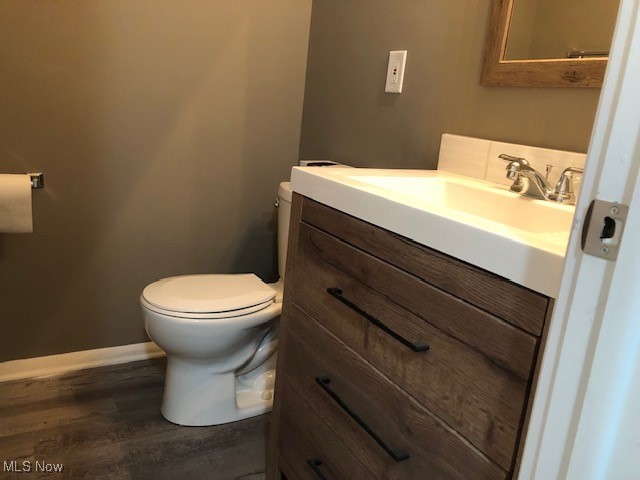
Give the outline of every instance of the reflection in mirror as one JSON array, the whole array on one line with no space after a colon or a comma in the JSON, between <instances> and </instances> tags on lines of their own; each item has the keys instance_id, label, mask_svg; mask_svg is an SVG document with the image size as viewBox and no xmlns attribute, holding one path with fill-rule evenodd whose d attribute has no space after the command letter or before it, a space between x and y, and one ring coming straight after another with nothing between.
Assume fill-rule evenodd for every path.
<instances>
[{"instance_id":1,"label":"reflection in mirror","mask_svg":"<svg viewBox=\"0 0 640 480\"><path fill-rule=\"evenodd\" d=\"M619 0L492 0L492 6L486 38L481 84L487 86L556 87L602 87L608 57L608 53L619 6ZM588 23L586 18L592 18L594 22ZM568 51L577 51L568 56Z\"/></svg>"},{"instance_id":2,"label":"reflection in mirror","mask_svg":"<svg viewBox=\"0 0 640 480\"><path fill-rule=\"evenodd\" d=\"M506 60L550 59L607 56L613 34L620 0L514 0L511 15L504 58Z\"/></svg>"}]
</instances>

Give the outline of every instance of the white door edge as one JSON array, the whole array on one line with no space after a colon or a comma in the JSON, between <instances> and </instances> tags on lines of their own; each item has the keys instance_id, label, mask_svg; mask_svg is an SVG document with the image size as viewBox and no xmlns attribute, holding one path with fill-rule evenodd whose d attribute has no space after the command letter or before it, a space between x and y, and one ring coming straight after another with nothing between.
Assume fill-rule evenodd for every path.
<instances>
[{"instance_id":1,"label":"white door edge","mask_svg":"<svg viewBox=\"0 0 640 480\"><path fill-rule=\"evenodd\" d=\"M638 362L640 355L640 6L640 0L622 0L608 67L587 159L586 169L567 253L561 286L549 331L519 475L520 480L583 480L596 479L628 480L640 478L640 416L637 412L640 393L640 369ZM631 205L618 260L613 262L583 254L579 246L584 216L591 201L596 198Z\"/></svg>"}]
</instances>

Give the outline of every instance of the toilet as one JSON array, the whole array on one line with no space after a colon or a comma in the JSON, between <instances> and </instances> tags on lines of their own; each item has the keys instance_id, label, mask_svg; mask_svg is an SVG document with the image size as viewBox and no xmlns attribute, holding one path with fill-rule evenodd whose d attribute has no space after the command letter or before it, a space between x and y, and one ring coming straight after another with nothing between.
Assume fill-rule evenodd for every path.
<instances>
[{"instance_id":1,"label":"toilet","mask_svg":"<svg viewBox=\"0 0 640 480\"><path fill-rule=\"evenodd\" d=\"M166 419L179 425L192 426L217 425L236 421L269 412L272 408L279 318L282 307L282 298L292 193L287 182L282 182L278 189L278 264L280 279L274 284L266 284L254 274L218 274L188 275L165 278L151 284L144 289L140 299L146 332L155 343L166 352L167 366L161 412Z\"/></svg>"}]
</instances>

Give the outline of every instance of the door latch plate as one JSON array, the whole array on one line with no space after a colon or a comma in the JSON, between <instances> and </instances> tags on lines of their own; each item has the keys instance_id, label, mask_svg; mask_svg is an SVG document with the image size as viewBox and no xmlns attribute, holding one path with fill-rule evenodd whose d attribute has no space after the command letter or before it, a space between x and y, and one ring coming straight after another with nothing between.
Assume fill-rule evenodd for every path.
<instances>
[{"instance_id":1,"label":"door latch plate","mask_svg":"<svg viewBox=\"0 0 640 480\"><path fill-rule=\"evenodd\" d=\"M587 212L583 226L581 244L582 248L585 253L609 260L616 260L618 253L622 236L628 213L629 208L627 205L596 199L592 202Z\"/></svg>"}]
</instances>

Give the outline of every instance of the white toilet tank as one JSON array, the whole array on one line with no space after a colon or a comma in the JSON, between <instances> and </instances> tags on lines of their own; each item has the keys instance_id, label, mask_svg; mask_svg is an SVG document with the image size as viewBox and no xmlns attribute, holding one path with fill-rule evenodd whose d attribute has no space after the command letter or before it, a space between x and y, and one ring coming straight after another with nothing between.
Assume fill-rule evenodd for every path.
<instances>
[{"instance_id":1,"label":"white toilet tank","mask_svg":"<svg viewBox=\"0 0 640 480\"><path fill-rule=\"evenodd\" d=\"M277 194L278 196L278 272L280 276L280 282L284 281L285 271L285 265L287 254L288 236L290 220L292 195L289 182L280 182Z\"/></svg>"}]
</instances>

